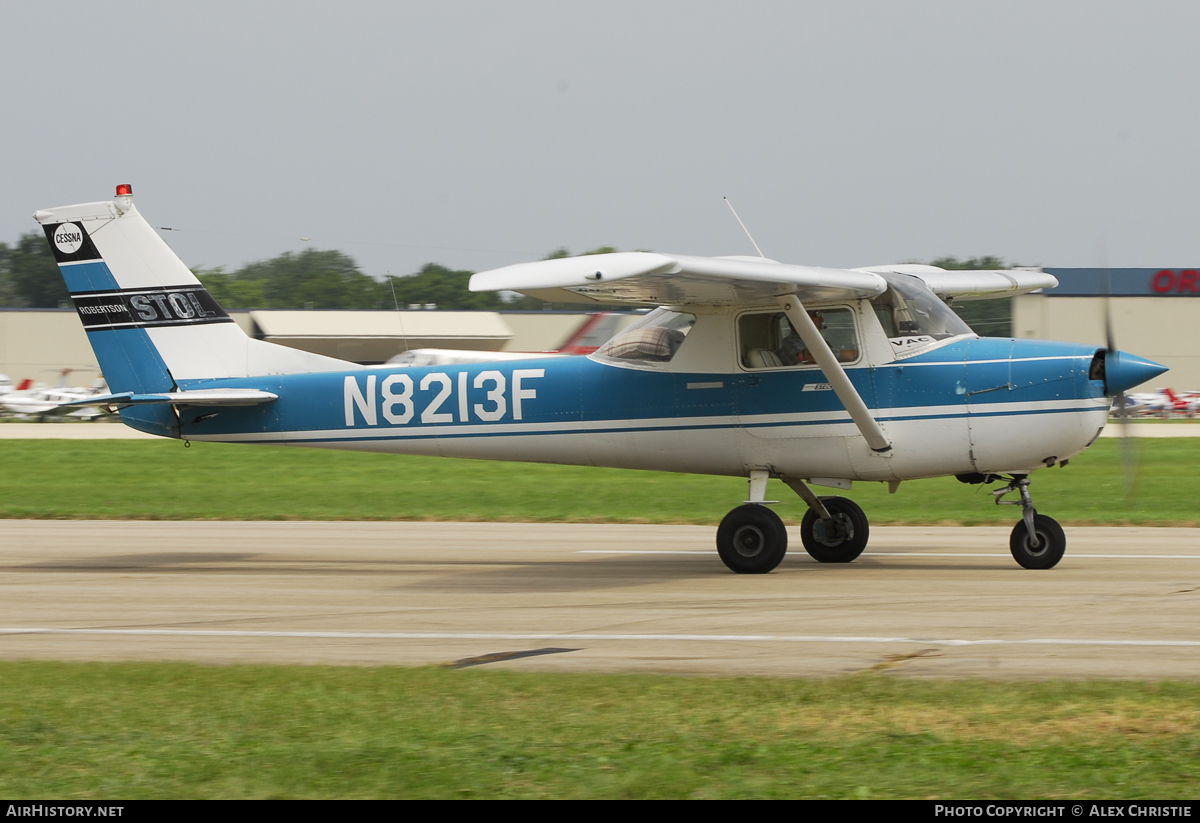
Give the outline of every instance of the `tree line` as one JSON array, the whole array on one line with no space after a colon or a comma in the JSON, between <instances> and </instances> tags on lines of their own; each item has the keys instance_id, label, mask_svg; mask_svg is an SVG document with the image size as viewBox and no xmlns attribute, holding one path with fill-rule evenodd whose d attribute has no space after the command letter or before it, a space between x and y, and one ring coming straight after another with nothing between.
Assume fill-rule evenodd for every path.
<instances>
[{"instance_id":1,"label":"tree line","mask_svg":"<svg viewBox=\"0 0 1200 823\"><path fill-rule=\"evenodd\" d=\"M472 272L429 263L414 274L380 280L362 272L354 259L341 251L308 249L298 253L292 251L227 272L223 268L197 269L195 274L221 305L228 309L319 309L386 310L432 305L443 310L515 310L534 311L557 308L579 310L581 304L553 304L525 295L469 292L468 282ZM0 306L12 308L51 308L71 306L69 295L44 235L38 231L23 234L13 246L0 242ZM1011 299L970 301L953 307L974 330L986 336L1009 336L1011 332ZM1010 267L1002 259L990 256L960 260L946 256L930 263L948 269L1002 269ZM571 256L565 247L548 254L546 260ZM615 248L602 246L584 254L611 253ZM592 306L595 310L614 307Z\"/></svg>"}]
</instances>

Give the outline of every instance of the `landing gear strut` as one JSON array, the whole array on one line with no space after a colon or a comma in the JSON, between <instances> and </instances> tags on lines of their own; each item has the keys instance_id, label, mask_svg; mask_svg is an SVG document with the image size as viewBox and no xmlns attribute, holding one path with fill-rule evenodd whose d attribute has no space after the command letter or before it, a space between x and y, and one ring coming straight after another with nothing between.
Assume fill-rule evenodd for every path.
<instances>
[{"instance_id":1,"label":"landing gear strut","mask_svg":"<svg viewBox=\"0 0 1200 823\"><path fill-rule=\"evenodd\" d=\"M1058 522L1045 515L1038 514L1033 504L1029 491L1030 480L1027 475L1013 475L1009 484L1005 488L991 491L998 505L1020 505L1023 509L1023 518L1015 526L1010 537L1010 550L1017 563L1026 569L1048 569L1054 567L1064 555L1066 543L1064 531ZM1014 491L1020 492L1020 501L1005 501L1000 498Z\"/></svg>"},{"instance_id":2,"label":"landing gear strut","mask_svg":"<svg viewBox=\"0 0 1200 823\"><path fill-rule=\"evenodd\" d=\"M729 569L738 573L766 573L776 568L785 556L787 548L787 533L780 518L766 506L773 501L764 500L769 471L751 471L750 484L750 499L727 515L720 524L717 535L718 554ZM801 538L806 551L821 563L848 563L856 559L865 549L869 535L869 525L863 510L851 500L839 496L818 497L802 479L783 478L785 482L810 506L801 524Z\"/></svg>"},{"instance_id":3,"label":"landing gear strut","mask_svg":"<svg viewBox=\"0 0 1200 823\"><path fill-rule=\"evenodd\" d=\"M750 472L749 498L745 503L727 514L718 528L717 537L718 554L729 569L739 574L765 574L776 568L785 556L787 549L787 532L781 518L766 506L777 501L764 500L770 472L761 469Z\"/></svg>"},{"instance_id":4,"label":"landing gear strut","mask_svg":"<svg viewBox=\"0 0 1200 823\"><path fill-rule=\"evenodd\" d=\"M851 500L838 496L818 497L805 482L799 479L784 478L784 482L798 494L809 506L801 524L803 545L810 556L822 563L848 563L859 557L865 548L869 537L869 525L863 509Z\"/></svg>"},{"instance_id":5,"label":"landing gear strut","mask_svg":"<svg viewBox=\"0 0 1200 823\"><path fill-rule=\"evenodd\" d=\"M760 503L751 503L740 506L728 513L719 526L717 534L718 553L725 565L734 572L744 574L765 574L776 568L785 556L787 548L787 532L781 519L771 510Z\"/></svg>"},{"instance_id":6,"label":"landing gear strut","mask_svg":"<svg viewBox=\"0 0 1200 823\"><path fill-rule=\"evenodd\" d=\"M819 498L830 517L823 520L812 507L803 517L801 537L806 551L815 559L823 563L849 563L856 559L865 549L869 535L869 524L864 512L854 501L836 496Z\"/></svg>"}]
</instances>

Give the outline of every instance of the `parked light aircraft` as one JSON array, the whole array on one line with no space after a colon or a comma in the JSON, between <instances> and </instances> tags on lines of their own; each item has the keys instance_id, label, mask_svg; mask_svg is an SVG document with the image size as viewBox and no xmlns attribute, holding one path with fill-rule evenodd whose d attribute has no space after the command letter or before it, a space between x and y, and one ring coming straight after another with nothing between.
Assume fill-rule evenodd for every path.
<instances>
[{"instance_id":1,"label":"parked light aircraft","mask_svg":"<svg viewBox=\"0 0 1200 823\"><path fill-rule=\"evenodd\" d=\"M1200 408L1200 392L1177 392L1170 388L1161 388L1148 392L1141 392L1128 395L1125 399L1125 408L1128 414L1150 415L1169 418L1174 414L1179 414L1193 419ZM1119 404L1114 403L1114 409Z\"/></svg>"},{"instance_id":2,"label":"parked light aircraft","mask_svg":"<svg viewBox=\"0 0 1200 823\"><path fill-rule=\"evenodd\" d=\"M488 351L432 348L420 348L403 351L390 359L383 366L439 366L535 359L552 357L591 354L610 338L618 329L623 316L610 312L599 312L590 316L557 350L540 352L520 351Z\"/></svg>"},{"instance_id":3,"label":"parked light aircraft","mask_svg":"<svg viewBox=\"0 0 1200 823\"><path fill-rule=\"evenodd\" d=\"M65 382L72 369L65 369L62 374L59 387L48 387L43 384L35 385L31 379L25 379L17 389L0 394L0 409L7 414L44 421L53 418L93 419L102 413L89 403L81 408L80 400L105 393L107 388L102 378L98 380L90 387L66 386Z\"/></svg>"},{"instance_id":4,"label":"parked light aircraft","mask_svg":"<svg viewBox=\"0 0 1200 823\"><path fill-rule=\"evenodd\" d=\"M1095 441L1107 420L1111 397L1166 371L1161 365L1125 353L1072 343L979 338L943 301L1012 295L1057 285L1051 275L1026 270L960 272L907 264L846 270L782 264L762 258L709 258L638 252L539 261L474 274L472 291L509 290L566 301L659 307L588 356L464 365L373 369L248 338L139 214L126 184L113 200L37 211L112 394L88 401L106 403L135 429L168 437L648 469L749 477L749 499L726 515L716 532L719 557L736 573L765 573L777 566L787 550L787 532L765 497L769 477L779 477L809 505L800 530L805 549L821 562L850 562L866 547L870 526L861 508L843 496L818 496L809 484L845 489L854 481L886 481L894 492L903 480L952 475L967 483L1008 482L993 495L1018 494L1023 514L1010 535L1011 554L1025 568L1052 568L1063 555L1066 537L1056 520L1036 512L1029 491L1031 472L1065 462Z\"/></svg>"}]
</instances>

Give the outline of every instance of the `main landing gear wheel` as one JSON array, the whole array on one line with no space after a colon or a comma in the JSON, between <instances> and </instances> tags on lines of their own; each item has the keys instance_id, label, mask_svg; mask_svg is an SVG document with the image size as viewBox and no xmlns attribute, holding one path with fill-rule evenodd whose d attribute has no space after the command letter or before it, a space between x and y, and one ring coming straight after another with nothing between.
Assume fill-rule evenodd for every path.
<instances>
[{"instance_id":1,"label":"main landing gear wheel","mask_svg":"<svg viewBox=\"0 0 1200 823\"><path fill-rule=\"evenodd\" d=\"M1038 544L1036 548L1032 546L1029 530L1024 519L1018 522L1012 532L1010 539L1010 550L1017 563L1027 569L1050 569L1060 561L1065 551L1065 534L1059 523L1051 517L1040 514L1034 514L1034 529Z\"/></svg>"},{"instance_id":2,"label":"main landing gear wheel","mask_svg":"<svg viewBox=\"0 0 1200 823\"><path fill-rule=\"evenodd\" d=\"M776 568L785 556L787 548L787 533L781 518L764 505L748 504L734 509L725 516L718 529L716 539L719 556L729 569L739 574L765 574Z\"/></svg>"},{"instance_id":3,"label":"main landing gear wheel","mask_svg":"<svg viewBox=\"0 0 1200 823\"><path fill-rule=\"evenodd\" d=\"M803 518L801 529L802 542L807 552L816 560L823 563L848 563L860 556L867 544L869 533L868 521L862 509L850 499L834 496L819 498L832 517L827 521L821 519L817 513L810 508Z\"/></svg>"}]
</instances>

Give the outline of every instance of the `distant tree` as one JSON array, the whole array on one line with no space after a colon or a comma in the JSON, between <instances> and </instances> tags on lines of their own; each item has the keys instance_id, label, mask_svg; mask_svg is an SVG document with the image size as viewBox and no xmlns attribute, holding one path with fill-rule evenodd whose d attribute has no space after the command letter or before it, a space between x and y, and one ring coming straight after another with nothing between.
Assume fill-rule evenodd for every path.
<instances>
[{"instance_id":1,"label":"distant tree","mask_svg":"<svg viewBox=\"0 0 1200 823\"><path fill-rule=\"evenodd\" d=\"M70 304L70 297L45 235L40 232L31 232L22 235L14 246L0 244L0 300L4 305L17 308L52 308Z\"/></svg>"},{"instance_id":2,"label":"distant tree","mask_svg":"<svg viewBox=\"0 0 1200 823\"><path fill-rule=\"evenodd\" d=\"M1012 315L1013 299L1009 297L951 303L953 309L979 336L1002 337L1012 337ZM949 270L1002 270L1014 267L1000 258L991 255L961 260L954 257L944 257L931 261L930 265Z\"/></svg>"},{"instance_id":3,"label":"distant tree","mask_svg":"<svg viewBox=\"0 0 1200 823\"><path fill-rule=\"evenodd\" d=\"M9 275L9 262L11 250L6 243L0 243L0 306L9 307L16 307L15 294Z\"/></svg>"},{"instance_id":4,"label":"distant tree","mask_svg":"<svg viewBox=\"0 0 1200 823\"><path fill-rule=\"evenodd\" d=\"M233 275L226 273L222 267L208 269L196 269L192 271L218 302L227 309L265 308L269 305L264 295L261 282L239 280Z\"/></svg>"},{"instance_id":5,"label":"distant tree","mask_svg":"<svg viewBox=\"0 0 1200 823\"><path fill-rule=\"evenodd\" d=\"M252 263L230 274L219 268L196 271L197 276L225 308L264 309L339 309L390 310L398 304L404 310L414 303L423 306L433 304L444 310L494 310L507 307L499 295L492 293L471 293L468 288L471 271L455 271L433 263L427 264L416 274L379 280L362 273L353 258L339 251L306 250L300 253L289 252L268 260Z\"/></svg>"},{"instance_id":6,"label":"distant tree","mask_svg":"<svg viewBox=\"0 0 1200 823\"><path fill-rule=\"evenodd\" d=\"M288 252L269 260L252 263L228 275L221 269L200 270L197 275L218 301L229 308L302 309L308 307L326 309L383 309L392 307L390 292L386 285L361 272L353 258L339 251L310 249L299 253Z\"/></svg>"},{"instance_id":7,"label":"distant tree","mask_svg":"<svg viewBox=\"0 0 1200 823\"><path fill-rule=\"evenodd\" d=\"M985 256L960 260L954 257L947 256L933 260L928 264L949 270L995 270L1012 268L1003 259L993 256Z\"/></svg>"},{"instance_id":8,"label":"distant tree","mask_svg":"<svg viewBox=\"0 0 1200 823\"><path fill-rule=\"evenodd\" d=\"M472 272L463 270L451 270L434 263L428 263L415 275L393 278L392 284L395 288L396 301L402 309L414 304L435 304L439 310L462 310L493 311L507 307L499 295L492 292L470 293L468 286ZM389 289L388 298L391 307L391 295Z\"/></svg>"}]
</instances>

